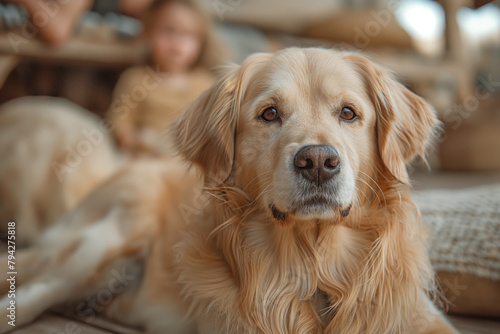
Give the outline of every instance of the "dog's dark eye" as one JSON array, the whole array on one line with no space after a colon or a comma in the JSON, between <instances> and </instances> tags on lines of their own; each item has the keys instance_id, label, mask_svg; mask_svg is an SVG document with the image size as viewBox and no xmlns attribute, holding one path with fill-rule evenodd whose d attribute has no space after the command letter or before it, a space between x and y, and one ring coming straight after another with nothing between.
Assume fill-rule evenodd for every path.
<instances>
[{"instance_id":1,"label":"dog's dark eye","mask_svg":"<svg viewBox=\"0 0 500 334\"><path fill-rule=\"evenodd\" d=\"M351 121L358 117L357 116L351 107L343 107L340 114L340 117L345 120L350 121Z\"/></svg>"},{"instance_id":2,"label":"dog's dark eye","mask_svg":"<svg viewBox=\"0 0 500 334\"><path fill-rule=\"evenodd\" d=\"M279 119L278 111L273 107L266 108L260 117L266 121L271 122Z\"/></svg>"}]
</instances>

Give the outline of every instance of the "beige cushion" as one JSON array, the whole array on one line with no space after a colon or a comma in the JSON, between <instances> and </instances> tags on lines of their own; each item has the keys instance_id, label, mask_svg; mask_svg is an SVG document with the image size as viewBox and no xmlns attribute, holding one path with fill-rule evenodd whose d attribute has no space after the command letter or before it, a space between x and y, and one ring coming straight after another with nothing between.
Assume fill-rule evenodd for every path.
<instances>
[{"instance_id":1,"label":"beige cushion","mask_svg":"<svg viewBox=\"0 0 500 334\"><path fill-rule=\"evenodd\" d=\"M430 226L429 252L434 269L437 271L445 297L450 301L450 312L463 315L500 316L500 183L486 186L448 190L428 190L418 191L413 194L413 198L421 210L423 223Z\"/></svg>"}]
</instances>

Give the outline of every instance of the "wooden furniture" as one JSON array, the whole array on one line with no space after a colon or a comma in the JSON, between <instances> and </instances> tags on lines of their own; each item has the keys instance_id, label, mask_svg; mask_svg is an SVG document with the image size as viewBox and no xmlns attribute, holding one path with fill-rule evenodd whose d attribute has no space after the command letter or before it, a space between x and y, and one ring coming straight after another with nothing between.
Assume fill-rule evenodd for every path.
<instances>
[{"instance_id":1,"label":"wooden furniture","mask_svg":"<svg viewBox=\"0 0 500 334\"><path fill-rule=\"evenodd\" d=\"M15 334L31 334L35 333L39 334L62 333L99 334L142 334L145 332L135 329L126 327L100 318L96 318L95 323L91 325L71 318L52 313L46 313L32 324L15 330L10 333ZM458 329L461 334L498 334L500 330L500 320L483 319L479 318L458 317L452 316L450 320L454 326Z\"/></svg>"}]
</instances>

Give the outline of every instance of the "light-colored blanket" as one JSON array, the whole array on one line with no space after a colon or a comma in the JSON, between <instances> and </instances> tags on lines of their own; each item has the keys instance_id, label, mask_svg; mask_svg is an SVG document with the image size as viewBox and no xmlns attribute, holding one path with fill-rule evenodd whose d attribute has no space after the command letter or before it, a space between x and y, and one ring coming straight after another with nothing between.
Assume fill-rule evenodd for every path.
<instances>
[{"instance_id":1,"label":"light-colored blanket","mask_svg":"<svg viewBox=\"0 0 500 334\"><path fill-rule=\"evenodd\" d=\"M413 198L420 208L424 224L428 224L432 229L430 239L429 249L431 260L436 271L458 272L470 274L495 280L500 280L500 184L471 188L451 190L428 190L418 191L413 194Z\"/></svg>"}]
</instances>

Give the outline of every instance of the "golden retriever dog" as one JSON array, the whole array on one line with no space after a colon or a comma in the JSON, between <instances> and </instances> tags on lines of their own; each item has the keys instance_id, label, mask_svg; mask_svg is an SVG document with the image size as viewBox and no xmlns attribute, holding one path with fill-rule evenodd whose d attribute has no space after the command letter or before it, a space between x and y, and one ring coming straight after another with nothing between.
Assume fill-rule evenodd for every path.
<instances>
[{"instance_id":1,"label":"golden retriever dog","mask_svg":"<svg viewBox=\"0 0 500 334\"><path fill-rule=\"evenodd\" d=\"M100 310L108 317L126 324L143 327L150 333L295 333L299 334L336 333L349 334L372 333L457 333L432 303L435 292L434 275L426 250L426 234L421 223L418 209L410 199L410 186L405 164L424 152L437 124L436 116L430 106L399 83L386 71L360 55L329 50L291 48L272 54L257 54L250 57L239 67L234 67L212 87L191 103L169 130L179 155L194 167L187 172L184 163L177 158L133 163L93 192L76 208L45 233L35 246L19 254L19 270L27 275L16 291L17 325L25 324L57 303L76 301L75 311L85 318ZM0 299L1 319L9 319L9 296ZM3 333L13 328L4 321L0 326Z\"/></svg>"},{"instance_id":2,"label":"golden retriever dog","mask_svg":"<svg viewBox=\"0 0 500 334\"><path fill-rule=\"evenodd\" d=\"M0 166L0 207L1 233L7 232L7 222L12 220L17 223L17 245L28 245L33 243L44 228L58 219L63 213L72 208L94 188L112 174L118 166L117 154L109 136L100 129L98 118L86 110L60 98L44 97L24 97L6 103L0 107L0 155L2 159Z\"/></svg>"}]
</instances>

